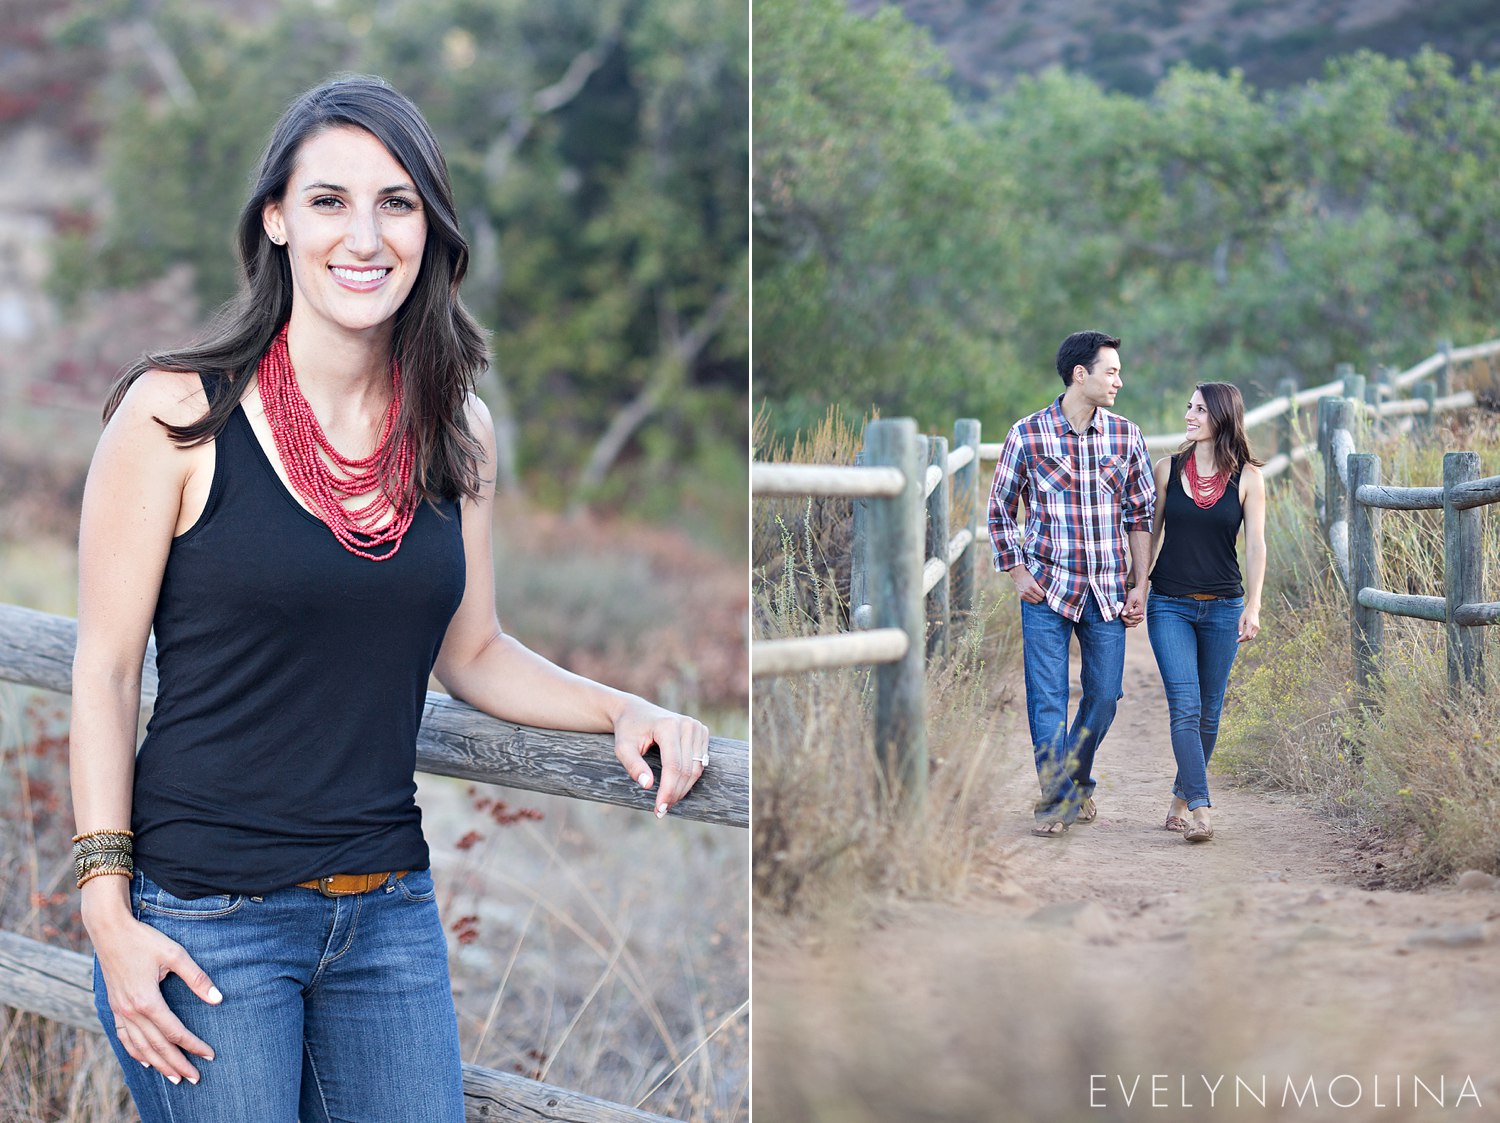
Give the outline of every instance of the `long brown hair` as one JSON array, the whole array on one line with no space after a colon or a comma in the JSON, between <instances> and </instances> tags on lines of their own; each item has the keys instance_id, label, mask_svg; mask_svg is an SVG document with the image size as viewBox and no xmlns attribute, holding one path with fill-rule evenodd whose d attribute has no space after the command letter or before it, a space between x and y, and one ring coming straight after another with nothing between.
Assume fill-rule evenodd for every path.
<instances>
[{"instance_id":1,"label":"long brown hair","mask_svg":"<svg viewBox=\"0 0 1500 1123\"><path fill-rule=\"evenodd\" d=\"M1195 385L1195 390L1202 394L1205 406L1214 429L1214 459L1216 472L1234 473L1249 464L1259 467L1265 463L1251 453L1244 423L1244 407L1241 392L1235 384L1224 382L1202 382ZM1191 450L1196 442L1186 440L1177 451L1178 456Z\"/></svg>"},{"instance_id":2,"label":"long brown hair","mask_svg":"<svg viewBox=\"0 0 1500 1123\"><path fill-rule=\"evenodd\" d=\"M332 80L301 95L289 106L273 130L256 172L254 187L241 212L236 233L243 280L238 294L218 311L201 341L177 350L144 354L125 370L111 390L103 412L107 422L130 387L147 369L223 373L234 389L217 397L203 417L183 427L162 423L176 443L185 448L215 439L228 421L277 331L290 316L293 296L291 269L286 248L270 242L261 221L265 204L283 197L301 145L309 138L333 127L352 126L370 132L411 175L428 220L423 256L414 286L396 314L392 350L402 372L402 405L381 466L382 479L398 503L477 496L481 447L466 423L466 397L489 362L485 334L462 303L457 291L468 266L468 246L459 229L447 165L431 129L414 104L379 77L356 75ZM410 495L394 494L394 458L402 433L410 433L416 460Z\"/></svg>"}]
</instances>

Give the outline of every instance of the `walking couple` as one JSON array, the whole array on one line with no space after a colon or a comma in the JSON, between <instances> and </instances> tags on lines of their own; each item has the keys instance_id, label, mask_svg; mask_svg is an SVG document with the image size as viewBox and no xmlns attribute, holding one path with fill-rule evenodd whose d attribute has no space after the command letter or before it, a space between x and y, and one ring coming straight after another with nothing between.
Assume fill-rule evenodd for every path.
<instances>
[{"instance_id":1,"label":"walking couple","mask_svg":"<svg viewBox=\"0 0 1500 1123\"><path fill-rule=\"evenodd\" d=\"M990 498L989 525L997 569L1007 571L1020 594L1027 712L1041 792L1032 833L1053 838L1097 817L1093 761L1121 699L1126 629L1145 621L1166 692L1177 772L1164 826L1195 843L1213 838L1206 768L1215 745L1225 689L1238 646L1257 635L1265 564L1263 476L1245 438L1243 401L1237 387L1217 381L1196 384L1186 414L1186 439L1177 452L1151 465L1140 428L1110 409L1122 385L1119 338L1087 330L1066 337L1055 360L1065 391L1046 408L1015 423L1003 445ZM1076 634L1081 652L1081 698L1071 728L1067 722L1070 639ZM1244 525L1248 579L1242 583L1234 542ZM1023 529L1016 522L1021 501L1026 509Z\"/></svg>"}]
</instances>

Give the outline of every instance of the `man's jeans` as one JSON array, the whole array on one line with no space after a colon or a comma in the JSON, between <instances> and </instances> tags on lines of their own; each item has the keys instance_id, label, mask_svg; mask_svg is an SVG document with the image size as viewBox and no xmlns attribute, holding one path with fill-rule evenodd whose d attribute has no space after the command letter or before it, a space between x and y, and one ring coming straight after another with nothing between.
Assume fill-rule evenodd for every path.
<instances>
[{"instance_id":1,"label":"man's jeans","mask_svg":"<svg viewBox=\"0 0 1500 1123\"><path fill-rule=\"evenodd\" d=\"M1082 619L1076 623L1045 605L1021 602L1023 649L1028 719L1042 797L1034 809L1037 821L1061 820L1071 824L1077 817L1082 799L1093 794L1095 783L1091 773L1095 754L1113 719L1122 690L1126 626L1118 619L1105 621L1093 596L1087 597ZM1082 696L1070 730L1067 725L1070 639L1077 634L1082 658L1081 675Z\"/></svg>"},{"instance_id":2,"label":"man's jeans","mask_svg":"<svg viewBox=\"0 0 1500 1123\"><path fill-rule=\"evenodd\" d=\"M1231 668L1238 650L1238 623L1244 607L1243 597L1203 601L1154 593L1148 599L1147 628L1167 697L1170 718L1171 740L1178 771L1173 783L1173 795L1186 802L1190 810L1211 806L1205 770L1215 748L1223 701Z\"/></svg>"},{"instance_id":3,"label":"man's jeans","mask_svg":"<svg viewBox=\"0 0 1500 1123\"><path fill-rule=\"evenodd\" d=\"M134 916L183 945L223 994L222 1004L211 1006L194 995L174 973L162 983L163 994L174 1013L216 1053L214 1061L187 1055L201 1077L198 1084L174 1084L129 1056L118 1042L97 959L94 982L96 1007L144 1123L298 1123L358 1120L367 1123L463 1123L460 1052L447 966L447 951L429 870L417 870L366 894L327 899L315 890L291 887L262 896L220 895L188 900L170 894L137 870L131 892Z\"/></svg>"}]
</instances>

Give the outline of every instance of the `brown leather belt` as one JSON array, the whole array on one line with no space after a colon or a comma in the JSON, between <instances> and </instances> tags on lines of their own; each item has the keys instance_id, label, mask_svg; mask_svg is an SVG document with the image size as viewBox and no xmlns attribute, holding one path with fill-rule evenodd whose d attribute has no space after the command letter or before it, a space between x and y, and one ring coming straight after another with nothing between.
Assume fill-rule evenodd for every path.
<instances>
[{"instance_id":1,"label":"brown leather belt","mask_svg":"<svg viewBox=\"0 0 1500 1123\"><path fill-rule=\"evenodd\" d=\"M1212 594L1196 593L1186 594L1187 597L1200 601L1205 601L1217 599L1221 599L1219 595Z\"/></svg>"},{"instance_id":2,"label":"brown leather belt","mask_svg":"<svg viewBox=\"0 0 1500 1123\"><path fill-rule=\"evenodd\" d=\"M403 878L410 871L401 870L357 875L334 875L299 883L295 887L317 890L327 898L363 894L383 886L388 877L397 880Z\"/></svg>"}]
</instances>

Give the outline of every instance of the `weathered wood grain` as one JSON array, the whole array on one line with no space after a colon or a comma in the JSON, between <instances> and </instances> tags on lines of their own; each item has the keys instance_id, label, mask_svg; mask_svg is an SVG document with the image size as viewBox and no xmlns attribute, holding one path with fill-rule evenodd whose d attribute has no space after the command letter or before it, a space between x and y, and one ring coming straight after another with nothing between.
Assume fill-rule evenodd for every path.
<instances>
[{"instance_id":1,"label":"weathered wood grain","mask_svg":"<svg viewBox=\"0 0 1500 1123\"><path fill-rule=\"evenodd\" d=\"M632 781L615 759L612 735L538 729L498 720L444 694L429 691L417 748L418 768L423 771L533 791L653 811L655 796ZM669 816L740 827L748 827L749 751L746 742L716 737L710 739L710 763L692 791L674 806ZM655 750L647 756L660 772Z\"/></svg>"},{"instance_id":2,"label":"weathered wood grain","mask_svg":"<svg viewBox=\"0 0 1500 1123\"><path fill-rule=\"evenodd\" d=\"M1461 682L1482 691L1484 687L1483 647L1484 635L1478 628L1459 623L1459 608L1480 602L1483 583L1483 554L1481 512L1459 507L1453 498L1463 487L1477 482L1480 460L1477 452L1459 451L1446 453L1444 457L1444 491L1449 497L1444 508L1444 586L1448 611L1448 665L1450 688L1456 690Z\"/></svg>"},{"instance_id":3,"label":"weathered wood grain","mask_svg":"<svg viewBox=\"0 0 1500 1123\"><path fill-rule=\"evenodd\" d=\"M1356 491L1356 497L1359 503L1385 510L1416 510L1439 509L1443 507L1444 497L1442 487L1402 487L1382 485L1362 484Z\"/></svg>"},{"instance_id":4,"label":"weathered wood grain","mask_svg":"<svg viewBox=\"0 0 1500 1123\"><path fill-rule=\"evenodd\" d=\"M866 425L864 445L871 464L899 470L907 484L900 497L871 506L869 514L869 590L876 628L900 628L911 638L906 653L897 663L882 663L876 667L875 749L891 791L897 792L904 808L918 814L925 803L927 772L925 644L925 618L921 582L925 557L924 476L915 423L911 418L879 419Z\"/></svg>"},{"instance_id":5,"label":"weathered wood grain","mask_svg":"<svg viewBox=\"0 0 1500 1123\"><path fill-rule=\"evenodd\" d=\"M1359 490L1366 487L1379 488L1382 468L1377 455L1356 452L1348 457L1349 488L1355 500L1350 503L1350 573L1349 577L1351 633L1354 658L1355 686L1360 701L1367 705L1375 703L1374 691L1383 642L1383 614L1362 602L1359 594L1364 588L1377 586L1381 543L1381 509L1358 501Z\"/></svg>"},{"instance_id":6,"label":"weathered wood grain","mask_svg":"<svg viewBox=\"0 0 1500 1123\"><path fill-rule=\"evenodd\" d=\"M611 735L537 729L494 719L440 692L429 692L417 748L417 767L423 771L494 784L653 811L653 795L632 782L615 759ZM76 620L11 605L0 605L0 679L66 693L71 691L71 661L76 639ZM740 827L748 827L749 753L746 742L714 737L710 743L710 765L689 795L673 807L671 816ZM148 649L142 685L143 706L155 699L154 649ZM654 750L649 759L660 769Z\"/></svg>"},{"instance_id":7,"label":"weathered wood grain","mask_svg":"<svg viewBox=\"0 0 1500 1123\"><path fill-rule=\"evenodd\" d=\"M1444 597L1401 594L1364 586L1358 593L1359 603L1365 607L1389 614L1416 618L1441 623L1447 620L1447 603Z\"/></svg>"},{"instance_id":8,"label":"weathered wood grain","mask_svg":"<svg viewBox=\"0 0 1500 1123\"><path fill-rule=\"evenodd\" d=\"M34 1013L91 1032L102 1032L94 1007L91 957L42 943L14 933L0 931L0 1004ZM536 1121L540 1123L664 1123L665 1117L506 1073L465 1063L463 1077L466 1122Z\"/></svg>"}]
</instances>

